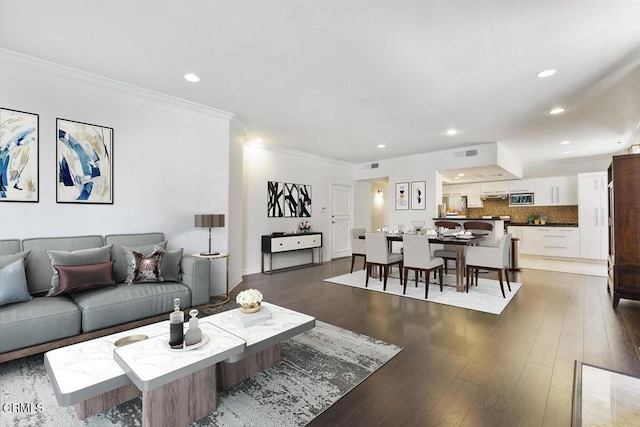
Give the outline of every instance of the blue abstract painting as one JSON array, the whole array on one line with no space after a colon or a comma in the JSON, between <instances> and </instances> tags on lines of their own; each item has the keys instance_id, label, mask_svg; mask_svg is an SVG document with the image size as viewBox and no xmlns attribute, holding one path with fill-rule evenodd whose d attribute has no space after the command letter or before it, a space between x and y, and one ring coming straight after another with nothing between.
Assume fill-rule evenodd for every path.
<instances>
[{"instance_id":1,"label":"blue abstract painting","mask_svg":"<svg viewBox=\"0 0 640 427\"><path fill-rule=\"evenodd\" d=\"M61 119L57 119L57 203L92 203L109 204L113 202L113 128L106 127Z\"/></svg>"},{"instance_id":2,"label":"blue abstract painting","mask_svg":"<svg viewBox=\"0 0 640 427\"><path fill-rule=\"evenodd\" d=\"M38 115L9 109L0 109L0 201L38 202L39 196L39 146Z\"/></svg>"}]
</instances>

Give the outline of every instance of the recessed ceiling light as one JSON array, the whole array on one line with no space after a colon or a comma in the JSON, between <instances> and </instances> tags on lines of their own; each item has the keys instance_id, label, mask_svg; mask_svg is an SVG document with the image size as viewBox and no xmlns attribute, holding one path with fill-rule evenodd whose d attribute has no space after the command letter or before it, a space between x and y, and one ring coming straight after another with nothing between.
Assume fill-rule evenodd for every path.
<instances>
[{"instance_id":1,"label":"recessed ceiling light","mask_svg":"<svg viewBox=\"0 0 640 427\"><path fill-rule=\"evenodd\" d=\"M384 148L387 146L384 144L378 144L377 147L380 148Z\"/></svg>"},{"instance_id":2,"label":"recessed ceiling light","mask_svg":"<svg viewBox=\"0 0 640 427\"><path fill-rule=\"evenodd\" d=\"M189 73L184 75L185 80L195 83L200 81L200 79L197 75L192 73Z\"/></svg>"},{"instance_id":3,"label":"recessed ceiling light","mask_svg":"<svg viewBox=\"0 0 640 427\"><path fill-rule=\"evenodd\" d=\"M549 70L546 70L539 72L536 76L540 78L548 77L554 74L555 74L556 70L552 69L547 69Z\"/></svg>"},{"instance_id":4,"label":"recessed ceiling light","mask_svg":"<svg viewBox=\"0 0 640 427\"><path fill-rule=\"evenodd\" d=\"M465 174L464 173L460 173L456 176L461 177L465 176Z\"/></svg>"},{"instance_id":5,"label":"recessed ceiling light","mask_svg":"<svg viewBox=\"0 0 640 427\"><path fill-rule=\"evenodd\" d=\"M564 154L570 154L573 152L571 151L565 151Z\"/></svg>"},{"instance_id":6,"label":"recessed ceiling light","mask_svg":"<svg viewBox=\"0 0 640 427\"><path fill-rule=\"evenodd\" d=\"M458 130L451 128L446 131L446 135L454 135L458 133Z\"/></svg>"},{"instance_id":7,"label":"recessed ceiling light","mask_svg":"<svg viewBox=\"0 0 640 427\"><path fill-rule=\"evenodd\" d=\"M559 144L563 145L566 145L571 143L571 141L565 140L566 141L563 141Z\"/></svg>"},{"instance_id":8,"label":"recessed ceiling light","mask_svg":"<svg viewBox=\"0 0 640 427\"><path fill-rule=\"evenodd\" d=\"M556 107L558 108L553 108L553 109L549 111L549 114L555 115L563 113L565 110L565 108L561 107Z\"/></svg>"},{"instance_id":9,"label":"recessed ceiling light","mask_svg":"<svg viewBox=\"0 0 640 427\"><path fill-rule=\"evenodd\" d=\"M457 176L452 179L456 180L459 180L460 178L461 177Z\"/></svg>"}]
</instances>

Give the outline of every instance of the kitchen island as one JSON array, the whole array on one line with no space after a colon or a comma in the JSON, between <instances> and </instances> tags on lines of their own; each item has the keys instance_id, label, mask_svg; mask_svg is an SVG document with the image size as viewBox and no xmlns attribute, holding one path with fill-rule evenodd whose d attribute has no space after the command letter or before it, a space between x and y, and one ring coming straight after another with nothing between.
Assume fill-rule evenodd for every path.
<instances>
[{"instance_id":1,"label":"kitchen island","mask_svg":"<svg viewBox=\"0 0 640 427\"><path fill-rule=\"evenodd\" d=\"M483 243L491 245L498 245L501 237L504 233L505 229L505 219L487 218L475 218L450 216L448 217L441 217L433 218L434 223L437 221L451 221L459 223L464 227L464 222L485 222L489 223L493 225L493 231L485 237Z\"/></svg>"}]
</instances>

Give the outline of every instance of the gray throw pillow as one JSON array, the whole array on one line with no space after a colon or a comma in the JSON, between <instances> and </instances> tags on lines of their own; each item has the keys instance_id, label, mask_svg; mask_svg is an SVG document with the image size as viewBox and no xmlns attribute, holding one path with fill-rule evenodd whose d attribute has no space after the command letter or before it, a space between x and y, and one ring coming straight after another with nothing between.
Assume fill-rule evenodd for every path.
<instances>
[{"instance_id":1,"label":"gray throw pillow","mask_svg":"<svg viewBox=\"0 0 640 427\"><path fill-rule=\"evenodd\" d=\"M59 275L57 270L53 266L59 265L57 266L85 265L102 263L110 261L112 244L98 248L83 249L70 252L65 251L49 250L47 248L46 252L50 259L54 273L51 283L52 287L46 296L52 296L56 295L60 292L59 279Z\"/></svg>"},{"instance_id":2,"label":"gray throw pillow","mask_svg":"<svg viewBox=\"0 0 640 427\"><path fill-rule=\"evenodd\" d=\"M162 252L162 256L160 266L160 273L165 281L174 281L178 282L182 280L181 268L180 268L183 252L183 248L171 251L166 251L160 246L154 244L154 251L161 250Z\"/></svg>"},{"instance_id":3,"label":"gray throw pillow","mask_svg":"<svg viewBox=\"0 0 640 427\"><path fill-rule=\"evenodd\" d=\"M30 301L32 298L27 288L24 259L21 257L12 263L0 269L0 306L12 303Z\"/></svg>"},{"instance_id":4,"label":"gray throw pillow","mask_svg":"<svg viewBox=\"0 0 640 427\"><path fill-rule=\"evenodd\" d=\"M0 268L3 268L13 263L19 259L23 259L25 265L27 260L27 259L31 252L32 251L25 251L9 255L0 255Z\"/></svg>"},{"instance_id":5,"label":"gray throw pillow","mask_svg":"<svg viewBox=\"0 0 640 427\"><path fill-rule=\"evenodd\" d=\"M121 246L124 253L127 266L127 276L124 283L132 283L134 276L134 270L135 268L133 252L134 251L141 253L145 255L149 255L155 251L157 246L164 250L167 244L166 240L159 243L132 247L125 246Z\"/></svg>"}]
</instances>

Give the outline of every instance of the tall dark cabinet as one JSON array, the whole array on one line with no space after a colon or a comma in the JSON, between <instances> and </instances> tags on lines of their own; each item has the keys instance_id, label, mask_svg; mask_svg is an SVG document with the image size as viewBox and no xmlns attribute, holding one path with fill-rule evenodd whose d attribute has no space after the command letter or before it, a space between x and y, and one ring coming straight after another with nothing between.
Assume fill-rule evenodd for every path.
<instances>
[{"instance_id":1,"label":"tall dark cabinet","mask_svg":"<svg viewBox=\"0 0 640 427\"><path fill-rule=\"evenodd\" d=\"M640 154L631 154L627 155L614 156L608 171L609 233L608 279L608 290L613 289L613 307L617 308L620 298L640 300Z\"/></svg>"}]
</instances>

